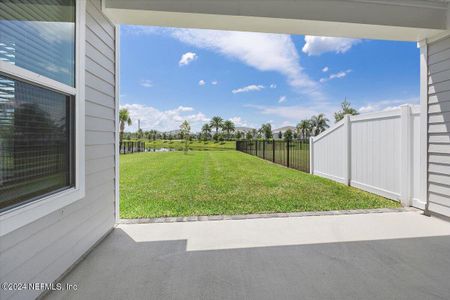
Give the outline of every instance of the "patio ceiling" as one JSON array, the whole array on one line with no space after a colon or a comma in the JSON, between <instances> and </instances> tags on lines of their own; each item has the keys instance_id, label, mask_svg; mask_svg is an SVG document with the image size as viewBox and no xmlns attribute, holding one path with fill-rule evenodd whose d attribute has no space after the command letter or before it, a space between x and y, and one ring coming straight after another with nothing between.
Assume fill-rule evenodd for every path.
<instances>
[{"instance_id":1,"label":"patio ceiling","mask_svg":"<svg viewBox=\"0 0 450 300\"><path fill-rule=\"evenodd\" d=\"M118 24L124 24L147 25L231 30L319 35L323 36L342 36L360 38L387 39L409 41L417 41L443 33L449 28L448 15L448 1L438 0L298 0L280 0L276 1L262 0L175 0L171 1L151 0L103 0L103 12Z\"/></svg>"}]
</instances>

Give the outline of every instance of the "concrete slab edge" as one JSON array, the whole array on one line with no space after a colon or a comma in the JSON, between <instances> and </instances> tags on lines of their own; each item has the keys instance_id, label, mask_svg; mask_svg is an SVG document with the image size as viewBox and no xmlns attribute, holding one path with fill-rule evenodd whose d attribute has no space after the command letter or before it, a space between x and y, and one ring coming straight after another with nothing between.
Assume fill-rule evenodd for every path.
<instances>
[{"instance_id":1,"label":"concrete slab edge","mask_svg":"<svg viewBox=\"0 0 450 300\"><path fill-rule=\"evenodd\" d=\"M403 208L390 208L368 209L343 210L327 211L315 211L301 212L279 213L248 214L240 215L222 215L200 216L171 217L149 218L127 219L119 219L119 224L135 224L158 223L190 222L203 221L237 220L267 218L277 218L296 217L319 216L349 215L360 214L386 213L401 212L422 211L412 207L405 207Z\"/></svg>"}]
</instances>

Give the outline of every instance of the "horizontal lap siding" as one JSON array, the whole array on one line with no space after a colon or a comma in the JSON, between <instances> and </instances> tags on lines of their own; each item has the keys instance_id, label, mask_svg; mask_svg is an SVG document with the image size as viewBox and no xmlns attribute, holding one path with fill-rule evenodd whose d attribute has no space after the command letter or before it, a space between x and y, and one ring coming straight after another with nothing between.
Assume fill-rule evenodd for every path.
<instances>
[{"instance_id":1,"label":"horizontal lap siding","mask_svg":"<svg viewBox=\"0 0 450 300\"><path fill-rule=\"evenodd\" d=\"M446 38L429 45L428 50L428 145L428 186L429 210L443 215L450 216L450 38Z\"/></svg>"},{"instance_id":2,"label":"horizontal lap siding","mask_svg":"<svg viewBox=\"0 0 450 300\"><path fill-rule=\"evenodd\" d=\"M85 92L86 192L86 197L60 210L54 212L28 225L18 229L3 237L0 246L0 281L19 282L52 282L60 276L106 233L113 228L115 219L114 212L115 166L115 80L114 27L101 13L99 0L87 1L86 32L86 88ZM18 293L2 291L1 298L31 299L39 295L40 291L30 291Z\"/></svg>"}]
</instances>

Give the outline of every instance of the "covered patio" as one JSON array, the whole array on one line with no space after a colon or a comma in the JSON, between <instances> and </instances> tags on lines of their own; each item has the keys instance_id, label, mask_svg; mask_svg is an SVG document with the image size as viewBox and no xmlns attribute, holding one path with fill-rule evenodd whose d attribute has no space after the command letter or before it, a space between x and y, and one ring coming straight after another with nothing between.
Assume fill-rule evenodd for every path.
<instances>
[{"instance_id":1,"label":"covered patio","mask_svg":"<svg viewBox=\"0 0 450 300\"><path fill-rule=\"evenodd\" d=\"M290 217L142 224L121 224L77 266L61 282L78 285L78 291L52 292L46 299L90 299L94 294L96 299L275 299L300 298L311 299L445 299L450 293L449 254L450 248L450 223L437 218L423 216L419 210L410 209L397 212L370 212L360 214Z\"/></svg>"},{"instance_id":2,"label":"covered patio","mask_svg":"<svg viewBox=\"0 0 450 300\"><path fill-rule=\"evenodd\" d=\"M67 138L71 145L67 150L67 176L70 180L61 192L39 193L36 198L19 199L17 204L0 211L0 282L49 284L63 282L76 285L77 289L46 293L41 289L0 289L1 299L33 299L37 297L52 299L211 299L261 298L372 299L447 299L450 294L450 138L450 43L449 0L291 0L266 1L244 0L171 0L72 0L69 5L55 4L54 9L70 11L71 45L73 56L71 82L38 71L7 61L0 61L0 72L8 80L61 95L71 103L68 118L75 120L74 130ZM119 213L119 124L120 24L165 26L378 39L418 42L420 49L420 100L422 117L420 124L420 146L416 148L420 162L418 170L420 199L423 203L423 211L412 209L394 212L209 221L139 224L121 224ZM39 17L28 17L29 7L21 6L23 1L3 1L12 7L11 15L16 16L16 9L28 16L23 20L41 20L40 14L50 9L35 7ZM14 37L26 40L25 47L17 44L19 50L28 55L30 38L14 31ZM47 47L38 54L47 62ZM53 16L44 16L43 21L52 21ZM59 39L68 38L61 33Z\"/></svg>"}]
</instances>

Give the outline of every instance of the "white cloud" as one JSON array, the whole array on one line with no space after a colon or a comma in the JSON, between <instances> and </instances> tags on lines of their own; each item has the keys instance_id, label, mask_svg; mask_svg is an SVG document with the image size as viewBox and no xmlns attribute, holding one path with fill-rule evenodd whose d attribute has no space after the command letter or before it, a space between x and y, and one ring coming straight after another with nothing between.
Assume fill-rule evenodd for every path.
<instances>
[{"instance_id":1,"label":"white cloud","mask_svg":"<svg viewBox=\"0 0 450 300\"><path fill-rule=\"evenodd\" d=\"M198 83L199 86L203 86L207 83L203 80L200 80Z\"/></svg>"},{"instance_id":2,"label":"white cloud","mask_svg":"<svg viewBox=\"0 0 450 300\"><path fill-rule=\"evenodd\" d=\"M325 66L322 70L322 72L328 72L329 71L329 67L327 66Z\"/></svg>"},{"instance_id":3,"label":"white cloud","mask_svg":"<svg viewBox=\"0 0 450 300\"><path fill-rule=\"evenodd\" d=\"M264 115L276 116L285 119L285 121L293 121L294 123L298 122L303 119L309 118L320 113L324 113L331 121L331 116L333 116L333 113L338 110L338 107L333 105L321 103L311 103L308 105L302 105L280 106L272 106L258 105L248 104L244 106L256 109L260 113Z\"/></svg>"},{"instance_id":4,"label":"white cloud","mask_svg":"<svg viewBox=\"0 0 450 300\"><path fill-rule=\"evenodd\" d=\"M278 101L278 103L282 103L286 101L286 96L281 96Z\"/></svg>"},{"instance_id":5,"label":"white cloud","mask_svg":"<svg viewBox=\"0 0 450 300\"><path fill-rule=\"evenodd\" d=\"M236 116L228 119L234 123L236 127L255 127L254 124L248 122L244 120L239 116Z\"/></svg>"},{"instance_id":6,"label":"white cloud","mask_svg":"<svg viewBox=\"0 0 450 300\"><path fill-rule=\"evenodd\" d=\"M53 73L57 73L70 74L70 70L64 67L58 66L52 63L48 63L45 67L45 69Z\"/></svg>"},{"instance_id":7,"label":"white cloud","mask_svg":"<svg viewBox=\"0 0 450 300\"><path fill-rule=\"evenodd\" d=\"M161 131L169 131L178 129L180 124L185 120L189 122L193 131L197 131L200 130L202 124L210 120L201 112L195 113L195 109L191 107L180 106L174 109L162 111L154 107L140 104L127 104L120 107L121 108L127 108L130 114L130 116L133 122L132 126L126 128L129 131L133 131L137 130L137 120L140 120L142 129L145 130L155 129Z\"/></svg>"},{"instance_id":8,"label":"white cloud","mask_svg":"<svg viewBox=\"0 0 450 300\"><path fill-rule=\"evenodd\" d=\"M398 99L393 99L367 103L366 105L359 108L358 111L361 113L365 113L381 111L385 111L397 109L402 105L405 104L418 104L419 102L419 98L417 97L412 97L414 98Z\"/></svg>"},{"instance_id":9,"label":"white cloud","mask_svg":"<svg viewBox=\"0 0 450 300\"><path fill-rule=\"evenodd\" d=\"M351 49L352 46L357 44L362 41L358 39L342 38L330 37L310 36L306 35L305 38L305 44L302 49L302 51L310 56L313 55L320 55L327 52L344 53Z\"/></svg>"},{"instance_id":10,"label":"white cloud","mask_svg":"<svg viewBox=\"0 0 450 300\"><path fill-rule=\"evenodd\" d=\"M153 84L151 80L147 80L145 79L140 81L140 85L147 88L153 87Z\"/></svg>"},{"instance_id":11,"label":"white cloud","mask_svg":"<svg viewBox=\"0 0 450 300\"><path fill-rule=\"evenodd\" d=\"M271 83L269 87L272 89L278 88L277 87L277 85L272 83L272 85Z\"/></svg>"},{"instance_id":12,"label":"white cloud","mask_svg":"<svg viewBox=\"0 0 450 300\"><path fill-rule=\"evenodd\" d=\"M225 56L242 62L249 66L261 71L268 71L277 72L285 76L289 84L294 87L300 92L317 97L321 96L317 83L311 79L304 73L299 61L299 56L290 35L282 34L257 33L194 29L172 29L168 31L175 38L187 44L200 48L209 49Z\"/></svg>"},{"instance_id":13,"label":"white cloud","mask_svg":"<svg viewBox=\"0 0 450 300\"><path fill-rule=\"evenodd\" d=\"M180 106L175 110L177 110L181 112L187 112L194 111L194 108L190 107Z\"/></svg>"},{"instance_id":14,"label":"white cloud","mask_svg":"<svg viewBox=\"0 0 450 300\"><path fill-rule=\"evenodd\" d=\"M328 78L322 78L321 77L320 82L323 83L330 80L343 78L347 76L352 70L350 69L347 70L338 72L339 73L330 74Z\"/></svg>"},{"instance_id":15,"label":"white cloud","mask_svg":"<svg viewBox=\"0 0 450 300\"><path fill-rule=\"evenodd\" d=\"M39 37L49 42L49 43L60 44L72 42L74 38L74 32L75 32L74 28L75 24L68 22L54 22L32 21L26 22L33 25L30 26L37 29L36 31Z\"/></svg>"},{"instance_id":16,"label":"white cloud","mask_svg":"<svg viewBox=\"0 0 450 300\"><path fill-rule=\"evenodd\" d=\"M216 85L219 83L217 82L219 81L215 80L211 82L212 85Z\"/></svg>"},{"instance_id":17,"label":"white cloud","mask_svg":"<svg viewBox=\"0 0 450 300\"><path fill-rule=\"evenodd\" d=\"M249 85L241 88L235 89L232 90L233 95L234 94L247 92L256 91L260 91L265 88L263 85L258 85L252 84L254 85Z\"/></svg>"},{"instance_id":18,"label":"white cloud","mask_svg":"<svg viewBox=\"0 0 450 300\"><path fill-rule=\"evenodd\" d=\"M193 61L197 59L198 57L196 53L192 52L187 52L182 55L180 60L178 64L180 65L178 66L185 66L189 64Z\"/></svg>"}]
</instances>

